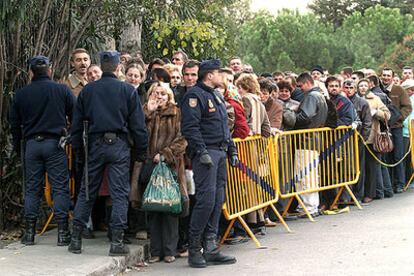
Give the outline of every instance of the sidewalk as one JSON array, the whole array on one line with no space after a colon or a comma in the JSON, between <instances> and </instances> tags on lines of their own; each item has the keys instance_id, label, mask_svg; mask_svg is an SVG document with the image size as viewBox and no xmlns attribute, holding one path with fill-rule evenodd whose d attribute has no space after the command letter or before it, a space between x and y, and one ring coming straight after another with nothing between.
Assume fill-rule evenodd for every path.
<instances>
[{"instance_id":1,"label":"sidewalk","mask_svg":"<svg viewBox=\"0 0 414 276\"><path fill-rule=\"evenodd\" d=\"M97 239L87 240L83 238L83 249L82 254L73 254L67 251L67 246L61 247L56 246L56 238L57 234L56 229L45 233L41 236L36 236L35 246L25 246L18 242L13 243L0 250L0 275L4 276L15 275L57 275L61 276L66 275L100 275L116 275L122 272L129 266L135 265L143 260L148 251L148 242L140 242L132 238L133 244L129 245L130 253L127 257L109 257L108 254L110 245L105 232L96 232Z\"/></svg>"}]
</instances>

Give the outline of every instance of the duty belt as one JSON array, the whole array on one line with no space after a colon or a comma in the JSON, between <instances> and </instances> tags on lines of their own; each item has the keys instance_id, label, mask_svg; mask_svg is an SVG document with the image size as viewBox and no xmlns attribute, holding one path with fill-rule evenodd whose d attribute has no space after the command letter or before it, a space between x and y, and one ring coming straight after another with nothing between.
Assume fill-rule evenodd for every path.
<instances>
[{"instance_id":1,"label":"duty belt","mask_svg":"<svg viewBox=\"0 0 414 276\"><path fill-rule=\"evenodd\" d=\"M226 143L221 143L217 144L212 144L206 145L207 149L211 149L215 150L226 151L228 150L228 144Z\"/></svg>"},{"instance_id":2,"label":"duty belt","mask_svg":"<svg viewBox=\"0 0 414 276\"><path fill-rule=\"evenodd\" d=\"M33 134L35 135L31 135L26 138L28 140L34 139L34 140L39 142L44 140L47 139L52 139L59 140L61 136L60 135L48 134Z\"/></svg>"}]
</instances>

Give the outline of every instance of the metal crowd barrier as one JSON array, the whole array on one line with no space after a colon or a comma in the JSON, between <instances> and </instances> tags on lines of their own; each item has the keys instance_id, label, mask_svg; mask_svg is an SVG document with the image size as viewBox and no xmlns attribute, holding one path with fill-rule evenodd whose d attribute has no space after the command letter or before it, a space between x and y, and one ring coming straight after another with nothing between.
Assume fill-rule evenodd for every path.
<instances>
[{"instance_id":1,"label":"metal crowd barrier","mask_svg":"<svg viewBox=\"0 0 414 276\"><path fill-rule=\"evenodd\" d=\"M277 156L278 162L276 169L276 173L279 177L280 197L289 199L282 216L286 215L294 198L296 198L298 202L310 220L314 221L301 198L302 195L338 188L339 189L331 206L335 206L345 188L359 209L362 209L349 186L358 182L360 171L357 133L350 127L346 127L342 126L335 129L326 128L286 131L274 138L275 142L275 147L274 151Z\"/></svg>"},{"instance_id":2,"label":"metal crowd barrier","mask_svg":"<svg viewBox=\"0 0 414 276\"><path fill-rule=\"evenodd\" d=\"M408 127L409 125L409 132L410 148L411 162L411 166L414 167L414 129L414 119L411 119L409 122ZM407 183L403 190L404 190L404 193L407 190L411 182L414 178L414 173L413 173Z\"/></svg>"},{"instance_id":3,"label":"metal crowd barrier","mask_svg":"<svg viewBox=\"0 0 414 276\"><path fill-rule=\"evenodd\" d=\"M257 239L248 226L242 216L260 209L270 207L289 233L290 230L283 218L276 209L273 204L277 202L279 197L279 193L277 163L274 144L273 138L249 137L243 140L237 139L234 141L237 148L240 162L238 166L232 167L227 164L228 179L226 189L226 201L223 207L223 211L226 219L230 221L221 242L225 241L235 221L238 219L249 235L254 241L258 248L264 248Z\"/></svg>"}]
</instances>

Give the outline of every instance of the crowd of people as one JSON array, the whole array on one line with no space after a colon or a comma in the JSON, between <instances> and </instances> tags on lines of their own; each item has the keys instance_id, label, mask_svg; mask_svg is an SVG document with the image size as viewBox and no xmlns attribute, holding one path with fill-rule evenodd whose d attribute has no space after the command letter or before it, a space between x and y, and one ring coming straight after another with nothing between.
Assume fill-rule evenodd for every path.
<instances>
[{"instance_id":1,"label":"crowd of people","mask_svg":"<svg viewBox=\"0 0 414 276\"><path fill-rule=\"evenodd\" d=\"M401 160L409 147L408 120L413 117L414 87L413 67L404 66L401 79L392 68L384 68L378 73L372 69L343 68L339 74L330 74L319 65L298 75L294 72L255 73L249 64L244 64L240 57L232 57L224 67L215 59L200 62L189 58L183 51L174 52L171 60L157 58L146 64L141 56L109 51L100 54L100 65L91 63L90 54L84 49L74 49L71 57L72 73L58 84L52 81L49 58L37 55L28 62L33 74L32 83L18 91L14 97L10 117L10 122L16 151L20 149L21 140L25 142L25 168L26 176L25 209L26 231L21 242L32 246L46 170L52 186L55 217L58 226L58 245L68 245L71 253L81 253L82 238L94 238L93 229L106 230L111 243L110 255L123 255L128 253L127 243L131 237L150 240L151 252L150 262L173 262L177 256L189 256L189 265L195 267L204 267L208 264L232 264L237 260L220 252L216 243L223 233L221 208L224 201L226 178L226 158L232 167L238 164L237 152L232 139L257 135L268 137L283 131L326 127L351 126L358 131L376 158L388 163L395 163ZM361 141L359 148L361 175L353 190L358 200L365 204L401 193L413 170L408 159L391 168L381 166ZM140 211L140 200L154 168L162 160L177 174L184 209L180 216L167 213ZM247 222L256 235L266 235L266 227L276 226L273 218L262 210L247 214ZM321 209L330 208L329 199L315 192L301 196L311 215L318 216ZM390 153L377 152L373 145L378 134L387 130L391 131L394 148ZM67 184L71 176L75 179L76 187L73 225L71 234L68 225L68 214L71 204ZM60 144L67 132L71 133L71 142L74 154L74 166L68 171L66 154ZM246 234L237 222L227 243L232 244L246 241ZM296 214L288 216L293 219L305 216L299 205ZM130 196L130 186L138 184L137 195Z\"/></svg>"}]
</instances>

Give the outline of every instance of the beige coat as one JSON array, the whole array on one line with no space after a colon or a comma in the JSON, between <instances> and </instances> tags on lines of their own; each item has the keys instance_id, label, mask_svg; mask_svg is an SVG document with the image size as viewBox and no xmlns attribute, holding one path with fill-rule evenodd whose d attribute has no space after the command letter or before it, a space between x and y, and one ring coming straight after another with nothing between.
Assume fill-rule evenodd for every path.
<instances>
[{"instance_id":1,"label":"beige coat","mask_svg":"<svg viewBox=\"0 0 414 276\"><path fill-rule=\"evenodd\" d=\"M271 134L271 129L269 119L265 107L258 96L251 93L247 93L242 97L243 106L245 110L245 114L250 131L252 135L260 135L264 137L269 137Z\"/></svg>"},{"instance_id":2,"label":"beige coat","mask_svg":"<svg viewBox=\"0 0 414 276\"><path fill-rule=\"evenodd\" d=\"M389 120L391 116L391 114L389 110L381 100L380 98L371 92L369 92L364 96L367 101L369 105L371 112L372 115L375 109L376 113L375 114L372 118L372 124L371 131L369 137L367 141L368 144L373 144L375 136L380 132L380 120L385 122Z\"/></svg>"}]
</instances>

